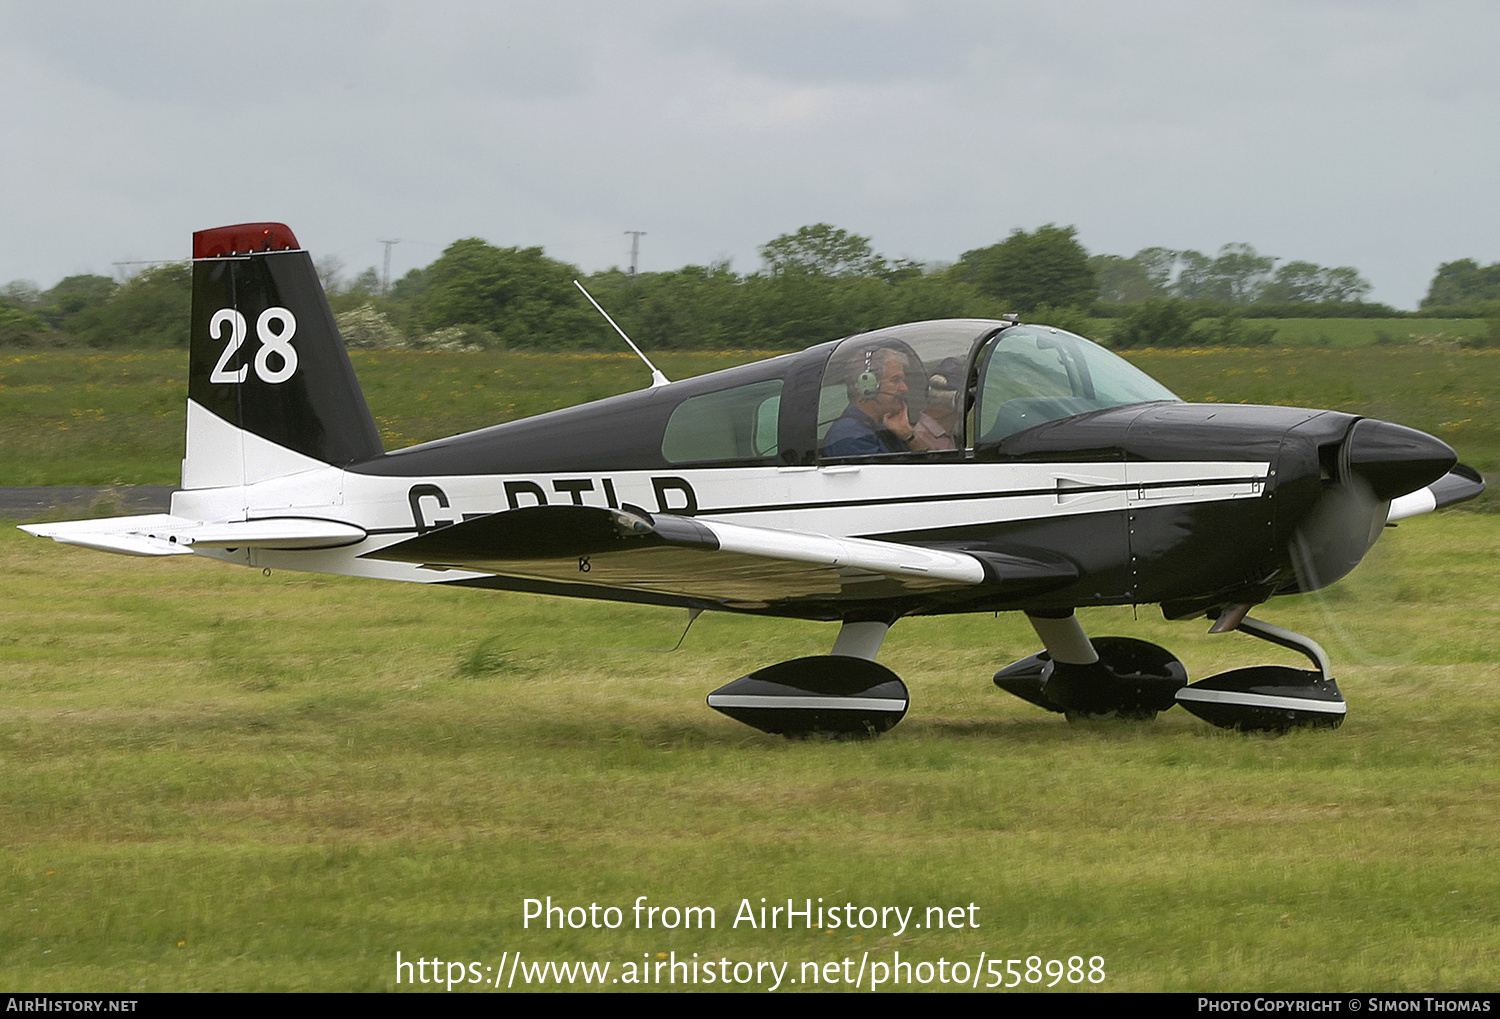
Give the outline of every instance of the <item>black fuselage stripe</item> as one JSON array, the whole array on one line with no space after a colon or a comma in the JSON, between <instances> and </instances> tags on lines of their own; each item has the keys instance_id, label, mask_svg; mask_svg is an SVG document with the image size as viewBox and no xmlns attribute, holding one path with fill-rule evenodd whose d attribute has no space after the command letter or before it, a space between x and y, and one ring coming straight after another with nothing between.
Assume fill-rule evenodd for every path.
<instances>
[{"instance_id":1,"label":"black fuselage stripe","mask_svg":"<svg viewBox=\"0 0 1500 1019\"><path fill-rule=\"evenodd\" d=\"M983 500L1044 497L1062 495L1069 498L1080 498L1099 493L1157 490L1187 487L1231 486L1265 482L1262 476L1224 479L1188 479L1154 482L1083 486L1063 489L1052 487L1035 489L958 493L904 497L878 497L865 499L799 503L787 503L721 508L698 507L697 516L862 507L875 505L918 504Z\"/></svg>"},{"instance_id":2,"label":"black fuselage stripe","mask_svg":"<svg viewBox=\"0 0 1500 1019\"><path fill-rule=\"evenodd\" d=\"M1264 483L1266 478L1253 476L1227 479L1189 479L1142 483L1089 486L1064 489L1053 488L969 493L955 493L897 498L892 497L849 500L720 507L698 507L695 516L707 517L756 513L791 512L881 506L910 505L997 499L1029 498L1062 495L1079 498L1098 493L1156 490L1187 487L1212 487ZM415 534L423 532L415 527L367 528L369 536Z\"/></svg>"}]
</instances>

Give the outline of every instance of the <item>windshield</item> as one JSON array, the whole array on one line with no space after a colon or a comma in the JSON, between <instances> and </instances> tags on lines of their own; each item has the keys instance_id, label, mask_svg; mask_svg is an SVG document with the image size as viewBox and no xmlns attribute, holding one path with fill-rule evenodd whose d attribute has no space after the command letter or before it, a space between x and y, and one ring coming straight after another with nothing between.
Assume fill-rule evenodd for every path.
<instances>
[{"instance_id":1,"label":"windshield","mask_svg":"<svg viewBox=\"0 0 1500 1019\"><path fill-rule=\"evenodd\" d=\"M1051 327L1018 325L1001 331L985 349L973 430L977 445L995 443L1012 434L1046 422L1093 411L1142 402L1180 400L1173 393L1128 362L1092 342L1068 332Z\"/></svg>"}]
</instances>

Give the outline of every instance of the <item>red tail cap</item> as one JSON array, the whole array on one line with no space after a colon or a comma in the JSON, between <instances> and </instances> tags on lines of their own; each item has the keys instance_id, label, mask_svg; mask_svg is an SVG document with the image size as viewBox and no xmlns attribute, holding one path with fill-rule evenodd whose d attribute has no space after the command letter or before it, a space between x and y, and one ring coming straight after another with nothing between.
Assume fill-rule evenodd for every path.
<instances>
[{"instance_id":1,"label":"red tail cap","mask_svg":"<svg viewBox=\"0 0 1500 1019\"><path fill-rule=\"evenodd\" d=\"M300 245L288 227L283 224L267 222L239 224L195 232L193 236L193 259L199 259L257 252L298 249Z\"/></svg>"}]
</instances>

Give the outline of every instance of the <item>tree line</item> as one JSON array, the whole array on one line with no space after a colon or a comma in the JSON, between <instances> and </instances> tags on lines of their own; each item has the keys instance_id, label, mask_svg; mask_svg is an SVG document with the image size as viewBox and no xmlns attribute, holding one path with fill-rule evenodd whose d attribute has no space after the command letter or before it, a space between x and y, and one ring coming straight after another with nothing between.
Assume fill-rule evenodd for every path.
<instances>
[{"instance_id":1,"label":"tree line","mask_svg":"<svg viewBox=\"0 0 1500 1019\"><path fill-rule=\"evenodd\" d=\"M1278 260L1244 243L1225 244L1216 254L1152 247L1130 256L1089 255L1072 228L1049 224L965 253L951 264L925 264L883 256L866 237L817 223L777 237L758 248L762 263L756 272L740 275L725 262L633 275L614 268L583 277L575 267L547 256L541 248L501 247L474 237L455 241L428 267L413 270L386 289L373 267L345 282L334 259L319 262L319 272L350 347L593 349L615 347L614 335L571 285L579 278L627 332L654 349L789 349L879 326L930 318L1021 316L1087 332L1089 318L1120 318L1110 337L1114 346L1266 343L1273 330L1249 320L1282 317L1399 317L1429 313L1453 317L1500 314L1500 266L1462 260L1441 265L1419 312L1411 313L1364 301L1372 287L1353 267ZM192 269L183 263L155 267L121 284L97 275L71 276L44 292L28 281L13 281L0 290L0 345L185 346Z\"/></svg>"}]
</instances>

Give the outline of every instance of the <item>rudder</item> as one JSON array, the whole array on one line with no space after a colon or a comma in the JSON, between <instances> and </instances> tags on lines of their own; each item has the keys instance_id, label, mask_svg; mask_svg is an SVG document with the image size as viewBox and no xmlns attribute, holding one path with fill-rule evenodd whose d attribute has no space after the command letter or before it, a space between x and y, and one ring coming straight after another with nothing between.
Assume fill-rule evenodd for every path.
<instances>
[{"instance_id":1,"label":"rudder","mask_svg":"<svg viewBox=\"0 0 1500 1019\"><path fill-rule=\"evenodd\" d=\"M380 455L384 449L341 339L309 253L301 248L286 225L258 222L195 232L189 375L187 453L182 466L184 489L245 485L326 464L340 465Z\"/></svg>"}]
</instances>

